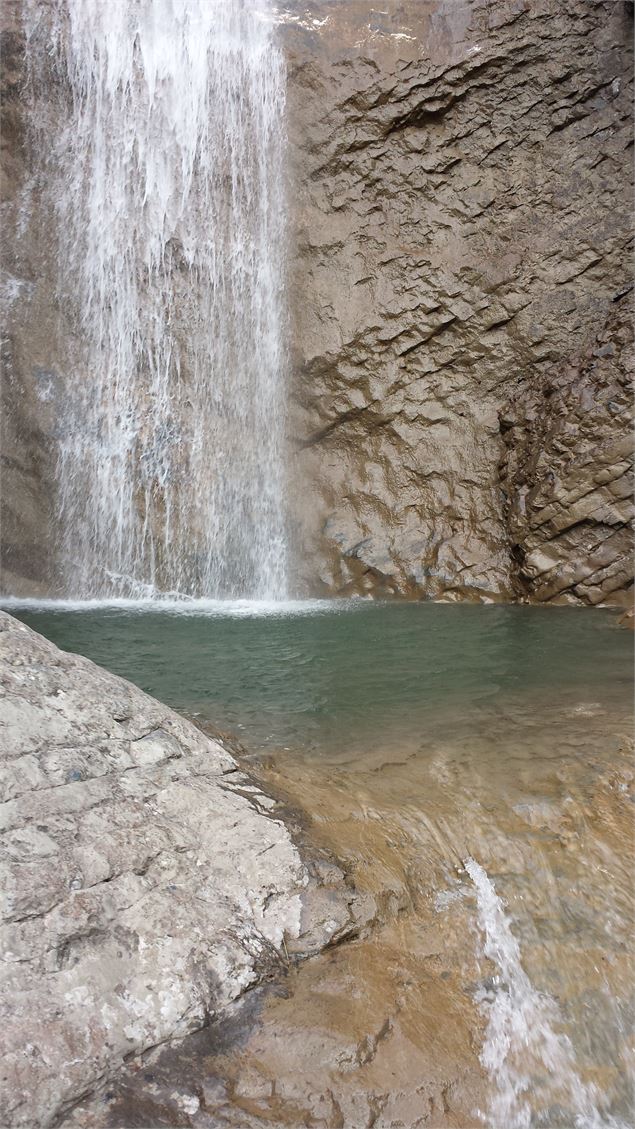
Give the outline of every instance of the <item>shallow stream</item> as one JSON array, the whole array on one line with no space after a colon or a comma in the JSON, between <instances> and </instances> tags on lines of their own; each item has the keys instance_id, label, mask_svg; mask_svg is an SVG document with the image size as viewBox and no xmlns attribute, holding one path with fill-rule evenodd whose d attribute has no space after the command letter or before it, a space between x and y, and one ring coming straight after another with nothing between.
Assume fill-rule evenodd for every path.
<instances>
[{"instance_id":1,"label":"shallow stream","mask_svg":"<svg viewBox=\"0 0 635 1129\"><path fill-rule=\"evenodd\" d=\"M172 707L238 736L259 775L307 814L312 838L338 855L375 908L373 926L290 973L287 991L266 1000L231 1059L209 1058L207 1069L219 1126L419 1127L612 1127L632 1125L633 893L632 638L607 610L359 602L285 605L221 604L15 607L7 608L65 649L79 652L130 679Z\"/></svg>"}]
</instances>

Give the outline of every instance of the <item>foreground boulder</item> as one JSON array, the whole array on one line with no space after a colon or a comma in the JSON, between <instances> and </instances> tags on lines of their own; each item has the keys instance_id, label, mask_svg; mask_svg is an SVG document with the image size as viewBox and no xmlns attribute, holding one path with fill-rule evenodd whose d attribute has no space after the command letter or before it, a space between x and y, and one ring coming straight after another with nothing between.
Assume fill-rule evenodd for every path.
<instances>
[{"instance_id":1,"label":"foreground boulder","mask_svg":"<svg viewBox=\"0 0 635 1129\"><path fill-rule=\"evenodd\" d=\"M286 827L267 813L276 804L248 782L225 747L141 691L79 656L67 654L6 614L0 612L0 729L4 911L1 952L5 970L2 1006L2 1099L0 1125L35 1127L56 1124L73 1105L116 1071L125 1057L202 1027L259 977L300 932L306 870Z\"/></svg>"}]
</instances>

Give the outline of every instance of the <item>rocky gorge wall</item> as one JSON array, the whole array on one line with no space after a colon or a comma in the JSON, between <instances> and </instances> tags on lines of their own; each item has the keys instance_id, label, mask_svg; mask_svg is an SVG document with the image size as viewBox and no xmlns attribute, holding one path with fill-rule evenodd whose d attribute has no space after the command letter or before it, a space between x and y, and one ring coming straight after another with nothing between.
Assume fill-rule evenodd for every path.
<instances>
[{"instance_id":1,"label":"rocky gorge wall","mask_svg":"<svg viewBox=\"0 0 635 1129\"><path fill-rule=\"evenodd\" d=\"M54 536L56 453L64 418L64 401L69 395L60 339L70 340L73 331L55 297L56 275L52 219L43 204L36 168L38 159L29 135L29 125L23 4L9 0L0 11L1 170L0 231L0 310L2 321L0 444L0 591L17 595L38 595L56 591Z\"/></svg>"},{"instance_id":2,"label":"rocky gorge wall","mask_svg":"<svg viewBox=\"0 0 635 1129\"><path fill-rule=\"evenodd\" d=\"M293 249L288 288L291 315L290 494L298 592L305 594L393 594L424 598L630 603L632 599L631 296L628 257L631 233L631 125L633 4L626 0L391 0L375 10L366 0L296 0L276 11L288 65L289 193ZM59 592L56 537L56 447L64 433L68 398L84 375L72 322L57 292L54 243L38 176L38 154L29 127L21 0L10 0L2 10L4 302L2 453L2 591L21 595Z\"/></svg>"},{"instance_id":3,"label":"rocky gorge wall","mask_svg":"<svg viewBox=\"0 0 635 1129\"><path fill-rule=\"evenodd\" d=\"M306 581L313 590L453 598L528 599L580 603L627 602L631 590L631 424L632 325L629 292L632 3L579 0L413 0L374 8L360 0L320 1L286 25L297 241L293 276L296 478L302 484L298 518Z\"/></svg>"}]
</instances>

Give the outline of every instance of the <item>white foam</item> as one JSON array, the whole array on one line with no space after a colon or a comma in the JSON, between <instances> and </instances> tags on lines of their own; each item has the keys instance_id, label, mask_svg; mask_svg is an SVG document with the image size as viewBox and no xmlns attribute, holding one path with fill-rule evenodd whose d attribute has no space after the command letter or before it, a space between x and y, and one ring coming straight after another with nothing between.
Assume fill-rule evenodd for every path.
<instances>
[{"instance_id":1,"label":"white foam","mask_svg":"<svg viewBox=\"0 0 635 1129\"><path fill-rule=\"evenodd\" d=\"M86 613L104 611L119 611L140 614L166 614L228 618L250 618L349 613L365 605L367 601L355 598L351 599L263 600L220 600L179 597L131 599L125 598L85 599L43 599L8 597L0 597L0 608L8 612L17 611L40 613Z\"/></svg>"},{"instance_id":2,"label":"white foam","mask_svg":"<svg viewBox=\"0 0 635 1129\"><path fill-rule=\"evenodd\" d=\"M52 5L25 0L33 126L40 139L32 146L46 164L37 171L57 220L59 278L57 299L73 329L58 446L56 513L64 589L85 595L139 597L150 594L124 585L128 575L144 585L219 596L284 597L288 591L285 504L286 320L283 283L288 224L284 188L284 61L263 0L63 0ZM61 107L51 126L51 99L59 94Z\"/></svg>"},{"instance_id":3,"label":"white foam","mask_svg":"<svg viewBox=\"0 0 635 1129\"><path fill-rule=\"evenodd\" d=\"M497 969L490 988L479 993L479 999L487 1014L487 1029L480 1057L493 1082L493 1093L488 1110L477 1112L489 1129L529 1129L534 1125L549 1125L549 1110L559 1106L569 1116L572 1129L621 1129L621 1123L598 1109L596 1088L582 1080L577 1069L574 1049L569 1038L562 1030L563 1020L555 1000L536 989L522 966L520 946L512 931L504 906L485 870L471 857L463 863L476 889L478 922L483 935L483 953Z\"/></svg>"}]
</instances>

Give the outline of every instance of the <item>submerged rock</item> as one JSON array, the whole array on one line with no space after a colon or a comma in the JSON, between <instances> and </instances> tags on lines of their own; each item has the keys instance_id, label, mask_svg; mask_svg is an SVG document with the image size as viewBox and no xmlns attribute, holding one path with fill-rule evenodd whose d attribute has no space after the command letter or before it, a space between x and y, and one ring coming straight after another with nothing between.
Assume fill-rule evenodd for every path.
<instances>
[{"instance_id":1,"label":"submerged rock","mask_svg":"<svg viewBox=\"0 0 635 1129\"><path fill-rule=\"evenodd\" d=\"M248 781L224 746L130 684L78 656L66 654L10 616L0 612L0 747L2 755L3 956L5 971L2 1011L2 1125L48 1127L115 1073L125 1058L203 1027L240 994L288 960L286 942L301 950L302 917L308 920L307 949L314 950L332 938L333 929L320 932L310 908L310 875L285 825L270 814L276 804Z\"/></svg>"}]
</instances>

